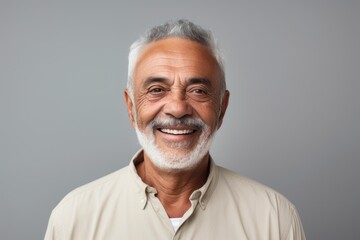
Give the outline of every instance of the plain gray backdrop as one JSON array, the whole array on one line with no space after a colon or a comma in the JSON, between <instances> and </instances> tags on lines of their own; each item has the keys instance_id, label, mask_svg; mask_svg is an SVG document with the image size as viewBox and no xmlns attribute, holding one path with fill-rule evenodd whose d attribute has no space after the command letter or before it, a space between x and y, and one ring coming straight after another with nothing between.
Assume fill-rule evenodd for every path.
<instances>
[{"instance_id":1,"label":"plain gray backdrop","mask_svg":"<svg viewBox=\"0 0 360 240\"><path fill-rule=\"evenodd\" d=\"M359 1L181 1L29 1L0 0L0 231L0 239L43 239L50 212L66 193L79 186L126 166L139 146L127 116L123 96L127 75L127 55L129 45L148 28L170 19L187 18L213 31L225 55L227 82L231 95L229 108L211 151L217 163L268 185L287 196L297 207L308 239L357 239L360 235L359 219L360 211L360 93L360 6Z\"/></svg>"}]
</instances>

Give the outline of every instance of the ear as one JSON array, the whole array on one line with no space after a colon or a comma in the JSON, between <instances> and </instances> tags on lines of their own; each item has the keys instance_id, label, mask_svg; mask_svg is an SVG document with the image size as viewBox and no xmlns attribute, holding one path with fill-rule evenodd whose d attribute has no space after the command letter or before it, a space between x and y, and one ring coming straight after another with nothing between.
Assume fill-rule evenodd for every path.
<instances>
[{"instance_id":1,"label":"ear","mask_svg":"<svg viewBox=\"0 0 360 240\"><path fill-rule=\"evenodd\" d=\"M124 92L125 104L126 102L128 115L130 119L130 121L132 126L135 127L135 122L134 115L135 113L133 112L134 108L134 105L132 99L128 90L127 88Z\"/></svg>"},{"instance_id":2,"label":"ear","mask_svg":"<svg viewBox=\"0 0 360 240\"><path fill-rule=\"evenodd\" d=\"M229 101L230 93L228 90L226 90L223 97L220 111L218 124L217 128L219 129L221 127L225 113L227 109Z\"/></svg>"}]
</instances>

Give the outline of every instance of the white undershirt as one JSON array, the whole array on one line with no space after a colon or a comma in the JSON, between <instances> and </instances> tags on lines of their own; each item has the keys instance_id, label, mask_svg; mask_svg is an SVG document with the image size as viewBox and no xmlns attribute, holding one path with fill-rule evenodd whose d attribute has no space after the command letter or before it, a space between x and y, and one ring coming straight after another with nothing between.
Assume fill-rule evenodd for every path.
<instances>
[{"instance_id":1,"label":"white undershirt","mask_svg":"<svg viewBox=\"0 0 360 240\"><path fill-rule=\"evenodd\" d=\"M176 231L180 224L182 218L170 218L172 224L175 231Z\"/></svg>"}]
</instances>

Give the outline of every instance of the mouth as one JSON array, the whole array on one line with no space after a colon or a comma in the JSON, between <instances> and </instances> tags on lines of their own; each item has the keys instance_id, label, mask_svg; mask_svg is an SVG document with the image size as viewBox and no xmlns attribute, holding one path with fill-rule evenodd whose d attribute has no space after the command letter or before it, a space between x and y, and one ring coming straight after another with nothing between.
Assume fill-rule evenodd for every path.
<instances>
[{"instance_id":1,"label":"mouth","mask_svg":"<svg viewBox=\"0 0 360 240\"><path fill-rule=\"evenodd\" d=\"M188 135L193 133L197 131L193 129L177 129L163 128L159 128L156 130L158 130L163 133L167 134L176 135Z\"/></svg>"}]
</instances>

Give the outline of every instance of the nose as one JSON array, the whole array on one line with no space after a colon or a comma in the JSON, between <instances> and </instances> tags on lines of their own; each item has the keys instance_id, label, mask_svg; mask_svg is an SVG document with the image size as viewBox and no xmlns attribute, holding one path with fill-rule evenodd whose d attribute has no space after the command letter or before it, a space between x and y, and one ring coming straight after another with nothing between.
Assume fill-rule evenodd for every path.
<instances>
[{"instance_id":1,"label":"nose","mask_svg":"<svg viewBox=\"0 0 360 240\"><path fill-rule=\"evenodd\" d=\"M172 90L169 95L168 93L168 98L165 100L167 101L164 106L163 110L166 115L171 116L175 118L181 118L192 115L192 108L188 101L186 96L186 92L179 89L177 90Z\"/></svg>"}]
</instances>

